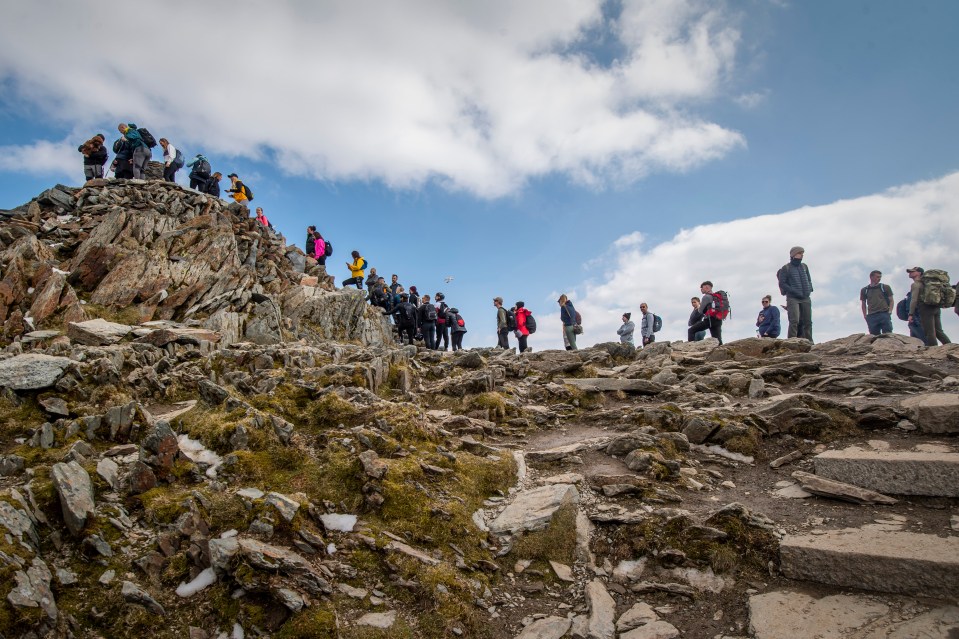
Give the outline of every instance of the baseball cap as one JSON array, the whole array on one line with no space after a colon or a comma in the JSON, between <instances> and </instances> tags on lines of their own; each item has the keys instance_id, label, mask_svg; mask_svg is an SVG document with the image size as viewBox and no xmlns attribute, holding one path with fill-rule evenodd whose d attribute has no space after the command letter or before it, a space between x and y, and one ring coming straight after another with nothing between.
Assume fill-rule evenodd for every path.
<instances>
[{"instance_id":1,"label":"baseball cap","mask_svg":"<svg viewBox=\"0 0 959 639\"><path fill-rule=\"evenodd\" d=\"M925 272L923 268L918 266L913 266L915 267L907 268L906 271L908 273L916 271L917 271L921 274Z\"/></svg>"}]
</instances>

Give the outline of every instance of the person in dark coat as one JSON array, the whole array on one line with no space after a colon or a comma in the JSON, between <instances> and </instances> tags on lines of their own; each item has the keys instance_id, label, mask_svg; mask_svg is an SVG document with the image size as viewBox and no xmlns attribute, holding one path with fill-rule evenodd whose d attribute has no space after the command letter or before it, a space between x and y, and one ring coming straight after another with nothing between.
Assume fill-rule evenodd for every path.
<instances>
[{"instance_id":1,"label":"person in dark coat","mask_svg":"<svg viewBox=\"0 0 959 639\"><path fill-rule=\"evenodd\" d=\"M400 342L404 337L404 333L408 338L408 344L412 346L417 329L416 316L416 308L409 301L409 296L405 293L400 294L400 300L392 312L393 317L399 332Z\"/></svg>"},{"instance_id":2,"label":"person in dark coat","mask_svg":"<svg viewBox=\"0 0 959 639\"><path fill-rule=\"evenodd\" d=\"M429 294L424 294L420 304L417 308L417 313L420 330L427 348L432 349L436 349L436 320L438 316L434 305L431 303Z\"/></svg>"},{"instance_id":3,"label":"person in dark coat","mask_svg":"<svg viewBox=\"0 0 959 639\"><path fill-rule=\"evenodd\" d=\"M781 330L780 315L780 311L772 302L771 295L767 295L761 299L762 309L758 315L756 324L758 337L777 338L780 334Z\"/></svg>"},{"instance_id":4,"label":"person in dark coat","mask_svg":"<svg viewBox=\"0 0 959 639\"><path fill-rule=\"evenodd\" d=\"M441 292L437 292L434 297L437 314L437 326L436 349L445 351L448 350L450 343L450 325L447 318L447 312L449 308L445 301L445 295ZM444 343L441 349L440 342Z\"/></svg>"},{"instance_id":5,"label":"person in dark coat","mask_svg":"<svg viewBox=\"0 0 959 639\"><path fill-rule=\"evenodd\" d=\"M457 309L452 307L447 310L446 320L450 328L452 339L452 351L462 350L462 343L463 337L467 331L465 326L465 322Z\"/></svg>"},{"instance_id":6,"label":"person in dark coat","mask_svg":"<svg viewBox=\"0 0 959 639\"><path fill-rule=\"evenodd\" d=\"M86 181L97 178L102 178L104 174L103 168L108 158L107 150L104 145L106 137L102 134L98 134L78 147L78 151L84 155L84 174Z\"/></svg>"},{"instance_id":7,"label":"person in dark coat","mask_svg":"<svg viewBox=\"0 0 959 639\"><path fill-rule=\"evenodd\" d=\"M808 266L803 262L804 248L800 246L790 248L790 262L785 265L778 271L777 276L781 293L787 297L787 313L789 322L788 337L798 337L813 341L811 310L811 294L814 290Z\"/></svg>"},{"instance_id":8,"label":"person in dark coat","mask_svg":"<svg viewBox=\"0 0 959 639\"><path fill-rule=\"evenodd\" d=\"M111 166L116 179L131 179L134 177L132 156L133 152L132 147L125 137L121 137L114 142L113 149L115 156L114 160Z\"/></svg>"}]
</instances>

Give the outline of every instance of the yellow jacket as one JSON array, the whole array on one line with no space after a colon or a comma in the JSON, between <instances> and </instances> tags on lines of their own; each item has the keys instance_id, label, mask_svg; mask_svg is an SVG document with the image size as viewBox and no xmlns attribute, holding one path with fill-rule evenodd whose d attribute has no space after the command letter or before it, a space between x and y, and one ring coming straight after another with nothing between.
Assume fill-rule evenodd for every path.
<instances>
[{"instance_id":1,"label":"yellow jacket","mask_svg":"<svg viewBox=\"0 0 959 639\"><path fill-rule=\"evenodd\" d=\"M355 277L364 278L364 269L366 265L365 260L362 256L355 260L348 266L351 272L352 277L357 278Z\"/></svg>"},{"instance_id":2,"label":"yellow jacket","mask_svg":"<svg viewBox=\"0 0 959 639\"><path fill-rule=\"evenodd\" d=\"M233 199L237 202L247 201L248 199L243 188L243 183L238 178L233 184L233 188L228 190L232 195Z\"/></svg>"}]
</instances>

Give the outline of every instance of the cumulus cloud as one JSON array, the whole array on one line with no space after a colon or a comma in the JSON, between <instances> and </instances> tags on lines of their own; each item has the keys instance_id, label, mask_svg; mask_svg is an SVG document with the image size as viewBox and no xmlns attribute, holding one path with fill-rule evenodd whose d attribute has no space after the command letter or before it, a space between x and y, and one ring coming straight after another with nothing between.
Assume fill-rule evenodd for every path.
<instances>
[{"instance_id":1,"label":"cumulus cloud","mask_svg":"<svg viewBox=\"0 0 959 639\"><path fill-rule=\"evenodd\" d=\"M663 317L664 327L656 337L661 340L685 340L690 297L699 294L699 283L707 279L730 293L733 317L722 326L725 341L752 336L762 296L771 293L775 304L785 304L776 281L776 271L787 262L790 247L802 245L815 287L813 295L813 331L817 342L866 331L859 300L859 290L868 283L868 273L875 268L884 272L883 281L892 287L896 301L904 297L910 283L903 270L914 265L948 270L955 281L959 278L959 259L955 251L955 238L959 237L959 172L938 179L894 188L881 193L787 212L699 226L678 232L672 239L649 247L637 231L625 235L613 242L604 261L614 265L601 280L578 282L571 297L584 319L585 332L579 345L615 340L622 313L631 311L636 322L640 303L646 301L651 311ZM539 317L535 348L562 348L558 313ZM955 314L944 313L945 332L959 332ZM897 332L907 333L903 321L893 320Z\"/></svg>"},{"instance_id":2,"label":"cumulus cloud","mask_svg":"<svg viewBox=\"0 0 959 639\"><path fill-rule=\"evenodd\" d=\"M603 15L603 0L493 0L481 4L430 0L408 0L398 3L254 1L239 6L229 1L142 3L120 14L112 4L59 1L11 5L0 24L0 77L7 103L71 127L90 127L113 121L132 121L205 152L274 160L287 173L327 180L377 179L394 188L414 188L430 182L484 197L500 197L521 188L530 178L558 173L586 185L632 182L654 171L683 171L715 159L744 144L742 135L694 114L695 103L713 97L733 68L740 35L736 24L713 2L681 0L663 3L626 0L616 15ZM624 55L612 61L598 61L588 53L598 31L615 39ZM37 46L37 29L43 29L43 46Z\"/></svg>"},{"instance_id":3,"label":"cumulus cloud","mask_svg":"<svg viewBox=\"0 0 959 639\"><path fill-rule=\"evenodd\" d=\"M19 172L40 175L52 175L70 176L74 178L82 177L82 158L76 150L77 145L67 141L54 142L48 141L38 141L32 144L22 145L8 145L0 146L0 171Z\"/></svg>"}]
</instances>

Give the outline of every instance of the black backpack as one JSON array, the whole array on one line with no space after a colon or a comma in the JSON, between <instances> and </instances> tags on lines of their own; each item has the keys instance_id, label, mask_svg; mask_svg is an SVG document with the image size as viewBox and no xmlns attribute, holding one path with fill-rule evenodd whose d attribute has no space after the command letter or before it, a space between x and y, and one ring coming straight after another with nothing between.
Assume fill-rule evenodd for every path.
<instances>
[{"instance_id":1,"label":"black backpack","mask_svg":"<svg viewBox=\"0 0 959 639\"><path fill-rule=\"evenodd\" d=\"M138 128L137 130L140 136L143 141L149 148L153 148L157 146L157 142L153 135L145 128Z\"/></svg>"},{"instance_id":2,"label":"black backpack","mask_svg":"<svg viewBox=\"0 0 959 639\"><path fill-rule=\"evenodd\" d=\"M415 324L415 307L411 303L407 302L405 303L401 303L401 309L402 315L408 324Z\"/></svg>"},{"instance_id":3,"label":"black backpack","mask_svg":"<svg viewBox=\"0 0 959 639\"><path fill-rule=\"evenodd\" d=\"M333 249L332 245L330 241L324 238L325 243L324 254L325 257L329 257L333 255Z\"/></svg>"},{"instance_id":4,"label":"black backpack","mask_svg":"<svg viewBox=\"0 0 959 639\"><path fill-rule=\"evenodd\" d=\"M211 172L211 167L208 161L204 160L200 160L193 165L193 172L198 176L204 178L209 177Z\"/></svg>"},{"instance_id":5,"label":"black backpack","mask_svg":"<svg viewBox=\"0 0 959 639\"><path fill-rule=\"evenodd\" d=\"M653 315L653 332L659 332L662 328L662 318L657 315Z\"/></svg>"},{"instance_id":6,"label":"black backpack","mask_svg":"<svg viewBox=\"0 0 959 639\"><path fill-rule=\"evenodd\" d=\"M184 157L181 151L177 148L173 163L176 167L181 168L184 166Z\"/></svg>"},{"instance_id":7,"label":"black backpack","mask_svg":"<svg viewBox=\"0 0 959 639\"><path fill-rule=\"evenodd\" d=\"M244 195L245 195L248 201L252 201L254 198L252 191L244 184L241 183Z\"/></svg>"},{"instance_id":8,"label":"black backpack","mask_svg":"<svg viewBox=\"0 0 959 639\"><path fill-rule=\"evenodd\" d=\"M431 304L427 304L423 307L425 308L424 316L426 321L431 322L436 322L438 315L435 307Z\"/></svg>"},{"instance_id":9,"label":"black backpack","mask_svg":"<svg viewBox=\"0 0 959 639\"><path fill-rule=\"evenodd\" d=\"M526 322L525 326L529 334L535 333L537 327L535 318L530 314L526 317Z\"/></svg>"},{"instance_id":10,"label":"black backpack","mask_svg":"<svg viewBox=\"0 0 959 639\"><path fill-rule=\"evenodd\" d=\"M899 319L904 321L908 321L910 300L911 296L911 291L907 296L898 302L896 306L896 314Z\"/></svg>"},{"instance_id":11,"label":"black backpack","mask_svg":"<svg viewBox=\"0 0 959 639\"><path fill-rule=\"evenodd\" d=\"M511 310L504 309L506 316L506 326L507 330L516 330L516 325L515 315Z\"/></svg>"},{"instance_id":12,"label":"black backpack","mask_svg":"<svg viewBox=\"0 0 959 639\"><path fill-rule=\"evenodd\" d=\"M214 196L219 197L220 193L219 183L212 177L208 177L203 183L202 188L202 192Z\"/></svg>"}]
</instances>

